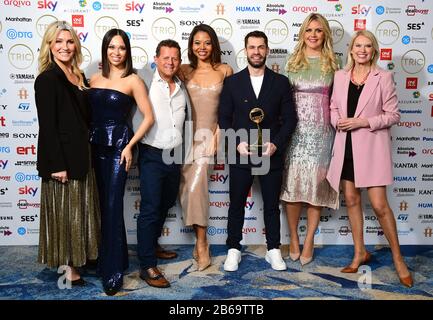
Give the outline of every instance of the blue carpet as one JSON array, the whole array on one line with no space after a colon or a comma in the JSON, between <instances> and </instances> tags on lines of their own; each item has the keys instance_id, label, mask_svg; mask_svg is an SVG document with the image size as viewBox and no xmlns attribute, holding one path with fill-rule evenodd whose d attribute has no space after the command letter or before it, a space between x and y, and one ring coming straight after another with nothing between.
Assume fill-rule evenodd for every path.
<instances>
[{"instance_id":1,"label":"blue carpet","mask_svg":"<svg viewBox=\"0 0 433 320\"><path fill-rule=\"evenodd\" d=\"M192 245L172 245L163 247L175 250L180 256L174 260L160 260L159 266L171 283L171 287L164 289L152 288L138 277L138 262L134 246L130 246L130 267L125 276L125 282L123 290L111 297L105 295L100 281L94 272L84 271L83 278L89 283L84 287L74 287L70 289L59 289L57 282L60 275L54 270L37 263L37 246L0 246L0 300L102 300L106 299L123 300L211 300L234 299L247 300L326 299L359 300L433 300L433 246L402 246L402 252L414 278L414 288L405 288L400 284L393 265L390 249L382 246L368 246L368 250L373 253L373 258L367 269L367 274L345 274L338 272L342 267L350 263L353 252L353 246L319 246L315 248L313 262L303 267L287 258L288 271L273 271L264 258L265 246L246 246L243 250L242 260L236 272L224 272L222 266L226 253L226 247L222 245L211 245L212 266L201 272L196 271L196 266L191 259ZM287 246L282 246L282 253L287 256ZM364 285L362 279L368 279ZM360 278L361 285L357 284Z\"/></svg>"}]
</instances>

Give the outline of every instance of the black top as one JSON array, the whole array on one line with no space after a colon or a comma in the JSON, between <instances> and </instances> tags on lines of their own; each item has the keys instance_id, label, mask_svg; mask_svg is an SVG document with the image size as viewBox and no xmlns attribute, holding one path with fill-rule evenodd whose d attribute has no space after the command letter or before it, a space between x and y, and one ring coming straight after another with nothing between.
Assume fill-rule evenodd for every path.
<instances>
[{"instance_id":1,"label":"black top","mask_svg":"<svg viewBox=\"0 0 433 320\"><path fill-rule=\"evenodd\" d=\"M347 117L349 118L353 118L355 114L359 98L362 91L364 87L364 84L360 86L354 84L350 81L349 89L348 93L347 112ZM344 158L347 159L353 159L352 146L351 133L349 130L347 133L345 148L345 154Z\"/></svg>"},{"instance_id":2,"label":"black top","mask_svg":"<svg viewBox=\"0 0 433 320\"><path fill-rule=\"evenodd\" d=\"M52 68L45 71L38 76L34 84L35 96L39 125L37 161L37 169L41 178L51 178L52 173L58 172L66 170L69 179L81 179L85 177L89 169L89 149L88 136L89 108L87 95L85 90L81 90L76 86L69 82L61 68L57 64L53 63Z\"/></svg>"}]
</instances>

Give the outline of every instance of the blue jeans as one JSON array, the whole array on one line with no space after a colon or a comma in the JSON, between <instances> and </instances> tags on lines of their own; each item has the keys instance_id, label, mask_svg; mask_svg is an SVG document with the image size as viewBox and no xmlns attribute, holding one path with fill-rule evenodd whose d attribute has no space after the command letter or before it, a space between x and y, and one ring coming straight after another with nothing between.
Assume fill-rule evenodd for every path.
<instances>
[{"instance_id":1,"label":"blue jeans","mask_svg":"<svg viewBox=\"0 0 433 320\"><path fill-rule=\"evenodd\" d=\"M137 252L140 263L140 267L146 269L157 265L156 251L157 242L162 230L168 210L174 205L179 191L180 179L180 164L165 164L162 159L162 152L148 147L139 143L139 156L140 188L141 196L140 213L137 220Z\"/></svg>"}]
</instances>

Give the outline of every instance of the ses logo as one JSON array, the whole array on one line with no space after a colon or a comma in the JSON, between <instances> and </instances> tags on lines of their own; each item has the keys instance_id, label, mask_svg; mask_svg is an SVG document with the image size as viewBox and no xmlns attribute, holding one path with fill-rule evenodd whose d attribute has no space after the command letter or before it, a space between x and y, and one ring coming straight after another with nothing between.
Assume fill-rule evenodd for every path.
<instances>
[{"instance_id":1,"label":"ses logo","mask_svg":"<svg viewBox=\"0 0 433 320\"><path fill-rule=\"evenodd\" d=\"M57 5L57 1L50 1L45 0L41 1L38 1L37 5L38 9L50 9L51 11L55 11Z\"/></svg>"}]
</instances>

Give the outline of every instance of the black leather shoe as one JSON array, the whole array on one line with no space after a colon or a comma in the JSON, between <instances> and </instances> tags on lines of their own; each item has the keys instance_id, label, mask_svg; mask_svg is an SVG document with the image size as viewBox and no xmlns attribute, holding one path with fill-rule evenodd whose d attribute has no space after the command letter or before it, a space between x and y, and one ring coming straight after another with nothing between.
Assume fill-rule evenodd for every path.
<instances>
[{"instance_id":1,"label":"black leather shoe","mask_svg":"<svg viewBox=\"0 0 433 320\"><path fill-rule=\"evenodd\" d=\"M116 294L121 288L123 284L123 274L121 273L117 273L113 275L110 278L105 281L103 281L103 287L105 292L108 296L112 296Z\"/></svg>"}]
</instances>

